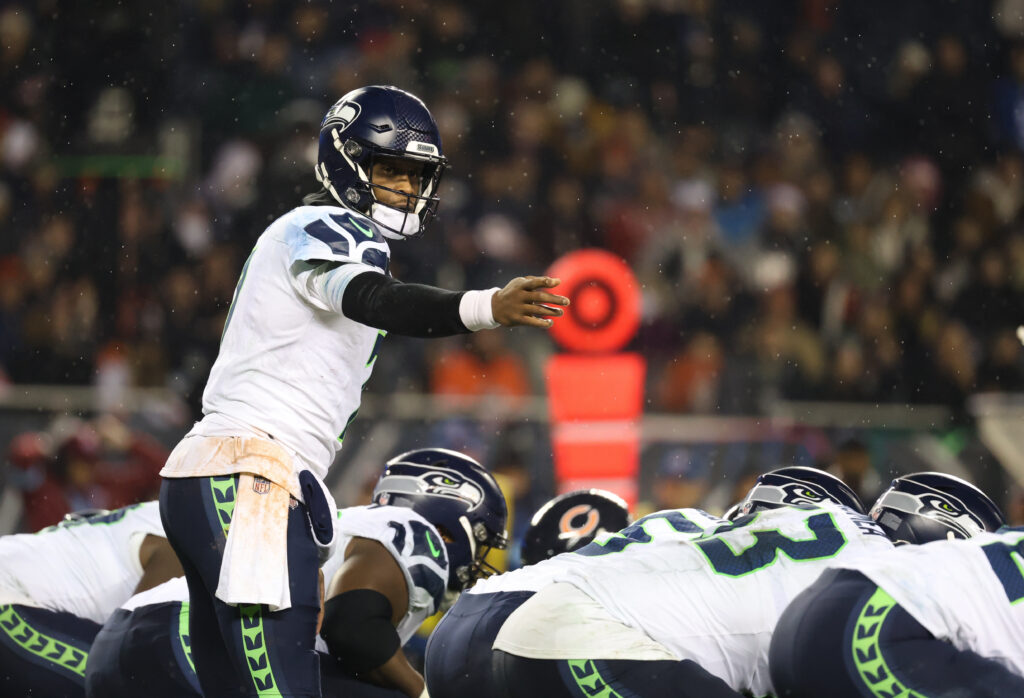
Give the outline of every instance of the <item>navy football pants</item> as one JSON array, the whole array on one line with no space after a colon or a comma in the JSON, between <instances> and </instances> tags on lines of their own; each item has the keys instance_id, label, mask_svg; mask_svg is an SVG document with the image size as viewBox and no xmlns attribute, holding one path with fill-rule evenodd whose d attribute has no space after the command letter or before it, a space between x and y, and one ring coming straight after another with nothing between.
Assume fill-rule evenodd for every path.
<instances>
[{"instance_id":1,"label":"navy football pants","mask_svg":"<svg viewBox=\"0 0 1024 698\"><path fill-rule=\"evenodd\" d=\"M0 605L0 696L29 696L43 698L79 698L85 695L84 679L90 644L101 627L94 622L66 613L18 605Z\"/></svg>"},{"instance_id":2,"label":"navy football pants","mask_svg":"<svg viewBox=\"0 0 1024 698\"><path fill-rule=\"evenodd\" d=\"M431 698L462 698L467 695L485 698L640 698L741 698L726 683L689 661L591 660L546 660L525 658L491 649L500 628L511 614L532 596L534 592L506 592L491 594L464 594L436 627L428 642L426 660L426 681Z\"/></svg>"},{"instance_id":3,"label":"navy football pants","mask_svg":"<svg viewBox=\"0 0 1024 698\"><path fill-rule=\"evenodd\" d=\"M532 596L533 592L522 591L485 594L463 593L453 607L447 612L431 634L427 644L425 662L425 677L430 698L460 698L473 695L486 696L498 695L492 672L492 645L501 627L510 614Z\"/></svg>"},{"instance_id":4,"label":"navy football pants","mask_svg":"<svg viewBox=\"0 0 1024 698\"><path fill-rule=\"evenodd\" d=\"M139 695L148 698L203 698L192 663L189 624L189 603L166 602L139 607L131 612L119 608L106 622L93 642L85 677L87 698L132 698Z\"/></svg>"},{"instance_id":5,"label":"navy football pants","mask_svg":"<svg viewBox=\"0 0 1024 698\"><path fill-rule=\"evenodd\" d=\"M304 504L297 503L289 512L287 538L291 608L272 613L267 606L257 604L229 605L215 597L226 540L236 497L238 475L229 476L164 479L160 495L160 512L167 537L181 561L188 583L190 599L189 633L196 672L205 695L230 698L235 696L321 698L319 662L314 647L319 604L319 559Z\"/></svg>"},{"instance_id":6,"label":"navy football pants","mask_svg":"<svg viewBox=\"0 0 1024 698\"><path fill-rule=\"evenodd\" d=\"M130 611L119 610L104 625L93 644L86 673L86 697L94 698L202 698L197 677L192 666L190 637L188 633L189 605L178 602L165 602L144 606ZM403 698L403 693L370 685L351 677L329 655L319 654L322 691L324 698Z\"/></svg>"},{"instance_id":7,"label":"navy football pants","mask_svg":"<svg viewBox=\"0 0 1024 698\"><path fill-rule=\"evenodd\" d=\"M777 696L800 698L892 698L992 698L1024 695L1024 680L998 663L934 637L883 590L859 572L848 570L828 570L813 585L796 597L783 614L774 632L770 650L770 672Z\"/></svg>"},{"instance_id":8,"label":"navy football pants","mask_svg":"<svg viewBox=\"0 0 1024 698\"><path fill-rule=\"evenodd\" d=\"M624 698L743 698L723 681L690 660L676 661L614 660L600 659L556 660L524 658L501 651L494 651L494 676L501 689L496 698Z\"/></svg>"}]
</instances>

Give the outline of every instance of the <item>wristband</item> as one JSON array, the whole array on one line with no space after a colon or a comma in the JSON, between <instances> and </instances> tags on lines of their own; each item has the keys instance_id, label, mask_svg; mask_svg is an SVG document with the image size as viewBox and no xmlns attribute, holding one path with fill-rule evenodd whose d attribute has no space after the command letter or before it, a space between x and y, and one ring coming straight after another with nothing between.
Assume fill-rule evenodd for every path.
<instances>
[{"instance_id":1,"label":"wristband","mask_svg":"<svg viewBox=\"0 0 1024 698\"><path fill-rule=\"evenodd\" d=\"M466 291L460 300L459 309L460 318L465 327L471 331L477 331L483 329L492 329L501 326L494 319L492 308L492 297L500 288L495 287L487 290L476 290Z\"/></svg>"}]
</instances>

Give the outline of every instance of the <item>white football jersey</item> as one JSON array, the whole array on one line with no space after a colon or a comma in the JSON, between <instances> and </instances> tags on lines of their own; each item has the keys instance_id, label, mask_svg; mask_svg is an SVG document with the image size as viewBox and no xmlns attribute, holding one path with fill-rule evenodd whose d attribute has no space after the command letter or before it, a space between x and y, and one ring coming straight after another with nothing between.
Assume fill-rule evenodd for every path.
<instances>
[{"instance_id":1,"label":"white football jersey","mask_svg":"<svg viewBox=\"0 0 1024 698\"><path fill-rule=\"evenodd\" d=\"M208 436L246 435L240 424L267 433L301 458L304 465L322 481L360 404L363 385L370 377L380 343L386 333L341 315L341 295L351 278L365 272L387 273L391 251L373 221L347 209L330 206L300 206L273 222L258 240L242 270L224 328L219 351L203 395L203 419L190 433ZM335 285L337 298L323 298L322 286L309 282L315 269L325 263L340 263L330 274L344 276L346 283Z\"/></svg>"},{"instance_id":2,"label":"white football jersey","mask_svg":"<svg viewBox=\"0 0 1024 698\"><path fill-rule=\"evenodd\" d=\"M624 530L599 539L585 547L593 550L602 549L621 549L637 541L658 545L692 539L705 534L728 522L698 509L679 509L655 512L638 520ZM577 555L578 551L564 553L530 566L480 580L465 593L479 594L520 591L537 591L556 581L568 571L580 567L587 568L593 564L590 557Z\"/></svg>"},{"instance_id":3,"label":"white football jersey","mask_svg":"<svg viewBox=\"0 0 1024 698\"><path fill-rule=\"evenodd\" d=\"M936 637L950 642L959 649L972 651L1001 663L1015 673L1024 676L1024 534L1024 528L1005 528L996 533L983 533L967 540L941 541L918 546L906 545L875 557L849 562L842 561L835 566L859 571L888 593L912 616Z\"/></svg>"},{"instance_id":4,"label":"white football jersey","mask_svg":"<svg viewBox=\"0 0 1024 698\"><path fill-rule=\"evenodd\" d=\"M408 587L408 610L396 628L403 644L409 640L426 618L432 615L438 610L446 589L449 575L449 562L442 538L433 525L410 508L397 506L370 505L340 509L335 524L335 534L338 540L337 551L323 566L326 587L329 588L332 580L343 564L346 549L352 538L359 537L378 541L390 552L403 572Z\"/></svg>"},{"instance_id":5,"label":"white football jersey","mask_svg":"<svg viewBox=\"0 0 1024 698\"><path fill-rule=\"evenodd\" d=\"M0 538L0 604L14 603L70 613L102 624L117 607L131 597L143 574L138 551L146 534L165 538L160 518L158 502L153 501L118 509L108 514L77 521L63 522L34 534L17 534Z\"/></svg>"},{"instance_id":6,"label":"white football jersey","mask_svg":"<svg viewBox=\"0 0 1024 698\"><path fill-rule=\"evenodd\" d=\"M186 577L177 577L133 596L119 607L125 610L132 611L140 607L165 603L184 602L189 602L189 595Z\"/></svg>"},{"instance_id":7,"label":"white football jersey","mask_svg":"<svg viewBox=\"0 0 1024 698\"><path fill-rule=\"evenodd\" d=\"M892 545L870 518L837 505L826 504L811 508L783 508L761 512L718 525L699 537L680 537L655 544L657 534L650 525L631 526L606 543L588 545L578 551L556 557L574 559L574 564L562 564L553 581L570 583L600 603L613 618L640 630L681 659L690 659L729 684L734 690L762 696L772 691L768 670L768 648L774 627L787 604L838 559L891 549Z\"/></svg>"}]
</instances>

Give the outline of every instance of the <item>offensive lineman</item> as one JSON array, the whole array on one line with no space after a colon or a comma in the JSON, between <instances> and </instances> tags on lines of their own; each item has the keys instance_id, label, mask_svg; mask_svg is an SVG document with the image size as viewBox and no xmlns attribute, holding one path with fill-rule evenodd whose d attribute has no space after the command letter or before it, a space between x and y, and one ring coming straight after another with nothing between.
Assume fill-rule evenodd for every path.
<instances>
[{"instance_id":1,"label":"offensive lineman","mask_svg":"<svg viewBox=\"0 0 1024 698\"><path fill-rule=\"evenodd\" d=\"M393 87L370 86L348 93L329 110L321 126L316 174L324 189L273 223L260 237L242 271L203 400L204 417L178 445L162 471L161 509L168 537L182 561L190 592L190 628L196 672L207 695L255 694L287 684L295 696L320 696L314 644L318 611L318 561L331 553L335 505L321 483L359 406L361 387L370 376L381 341L388 332L421 337L437 337L506 325L548 326L561 314L569 299L546 292L559 282L545 277L517 278L502 289L456 293L421 285L400 283L388 275L389 241L421 235L436 213L440 178L447 164L434 118L417 97ZM248 635L265 649L268 672L239 649Z\"/></svg>"},{"instance_id":2,"label":"offensive lineman","mask_svg":"<svg viewBox=\"0 0 1024 698\"><path fill-rule=\"evenodd\" d=\"M36 533L0 537L0 696L84 696L84 673L92 640L108 616L131 595L157 585L181 573L181 568L162 531L157 501L87 516L70 515L66 521Z\"/></svg>"},{"instance_id":3,"label":"offensive lineman","mask_svg":"<svg viewBox=\"0 0 1024 698\"><path fill-rule=\"evenodd\" d=\"M1001 525L1002 517L985 494L954 477L935 473L912 475L904 479L927 478L933 493L909 502L904 488L890 488L876 503L869 519L849 506L859 503L849 488L827 474L803 468L786 468L763 475L739 509L739 518L701 538L659 550L624 542L634 556L611 555L606 568L586 569L578 564L556 577L556 583L538 593L504 624L495 641L494 673L498 682L510 686L505 695L516 698L545 683L563 686L562 691L548 689L544 695L588 696L606 687L613 693L639 685L643 696L763 696L773 692L769 671L769 642L786 604L831 566L847 566L892 548L889 538L924 539L932 530L931 506L938 507L967 534ZM661 668L634 655L627 661L596 660L580 651L595 648L599 654L615 650L590 638L592 600L618 620L639 628L683 662ZM539 622L556 623L561 630L553 643L530 634ZM957 505L931 495L936 492L969 487L974 497L962 497ZM581 601L576 614L564 604L575 597ZM703 673L686 670L687 660L697 663ZM608 554L608 546L594 546L590 552ZM728 685L698 683L713 677ZM824 498L813 490L825 485ZM974 521L973 528L963 528L967 519Z\"/></svg>"},{"instance_id":4,"label":"offensive lineman","mask_svg":"<svg viewBox=\"0 0 1024 698\"><path fill-rule=\"evenodd\" d=\"M476 579L488 549L504 545L506 513L504 499L491 475L469 457L442 449L417 449L390 460L374 491L374 505L339 510L334 526L339 540L337 551L324 565L326 596L324 623L317 640L323 693L327 696L420 696L424 688L423 678L407 663L401 648L422 622L441 606L446 589L455 594ZM180 578L133 598L108 620L94 642L86 675L86 695L101 698L184 698L201 696L190 655L188 588ZM480 539L464 531L483 530Z\"/></svg>"},{"instance_id":5,"label":"offensive lineman","mask_svg":"<svg viewBox=\"0 0 1024 698\"><path fill-rule=\"evenodd\" d=\"M895 525L890 532L897 541L927 545L905 545L879 556L837 564L793 601L779 620L770 648L770 673L778 696L808 697L831 696L838 698L898 696L905 698L992 698L1024 695L1024 605L1024 528L1004 528L989 534L1003 523L1002 515L988 497L966 482L929 472L896 479L871 513L881 522L890 519Z\"/></svg>"},{"instance_id":6,"label":"offensive lineman","mask_svg":"<svg viewBox=\"0 0 1024 698\"><path fill-rule=\"evenodd\" d=\"M809 468L786 467L761 476L740 507L739 518L731 522L692 509L658 512L643 518L610 539L483 582L465 594L435 630L428 647L426 673L432 698L456 698L473 686L486 687L479 695L508 696L666 696L737 697L743 689L760 696L768 692L767 649L772 625L788 599L812 581L833 557L891 548L882 531L862 513L863 508L853 491L829 474Z\"/></svg>"}]
</instances>

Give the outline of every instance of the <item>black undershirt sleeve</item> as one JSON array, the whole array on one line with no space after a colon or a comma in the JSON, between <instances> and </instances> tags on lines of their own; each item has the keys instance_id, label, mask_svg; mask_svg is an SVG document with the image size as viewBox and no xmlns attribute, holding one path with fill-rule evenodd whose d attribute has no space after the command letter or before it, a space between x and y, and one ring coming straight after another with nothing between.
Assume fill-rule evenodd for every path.
<instances>
[{"instance_id":1,"label":"black undershirt sleeve","mask_svg":"<svg viewBox=\"0 0 1024 698\"><path fill-rule=\"evenodd\" d=\"M366 325L400 335L419 337L441 337L470 332L460 319L459 306L463 293L449 291L426 285L399 282L383 274L371 273L361 273L354 277L345 288L342 300L342 311L346 317Z\"/></svg>"}]
</instances>

